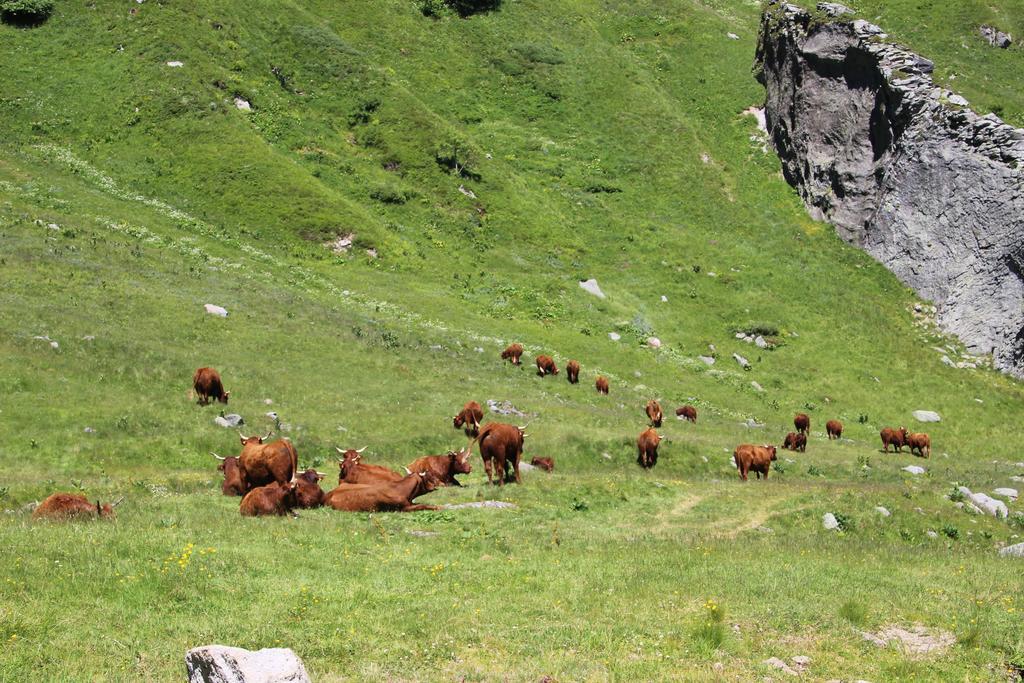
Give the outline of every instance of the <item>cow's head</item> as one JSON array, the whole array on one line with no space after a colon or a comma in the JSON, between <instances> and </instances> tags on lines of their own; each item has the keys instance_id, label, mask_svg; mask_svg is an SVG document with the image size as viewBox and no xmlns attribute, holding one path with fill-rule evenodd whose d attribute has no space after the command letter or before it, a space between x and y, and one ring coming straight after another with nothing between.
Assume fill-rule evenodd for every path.
<instances>
[{"instance_id":1,"label":"cow's head","mask_svg":"<svg viewBox=\"0 0 1024 683\"><path fill-rule=\"evenodd\" d=\"M461 412L453 417L453 428L458 428L465 424L466 420L465 416L465 412Z\"/></svg>"},{"instance_id":2,"label":"cow's head","mask_svg":"<svg viewBox=\"0 0 1024 683\"><path fill-rule=\"evenodd\" d=\"M302 480L315 485L319 483L323 479L325 475L312 468L308 468L303 472L298 475L297 479Z\"/></svg>"},{"instance_id":3,"label":"cow's head","mask_svg":"<svg viewBox=\"0 0 1024 683\"><path fill-rule=\"evenodd\" d=\"M122 497L112 503L101 505L97 500L96 504L96 508L98 516L103 517L114 517L114 508L122 502L125 499Z\"/></svg>"},{"instance_id":4,"label":"cow's head","mask_svg":"<svg viewBox=\"0 0 1024 683\"><path fill-rule=\"evenodd\" d=\"M770 461L777 461L777 451L775 446L771 445L766 445L765 447L768 451L770 455Z\"/></svg>"},{"instance_id":5,"label":"cow's head","mask_svg":"<svg viewBox=\"0 0 1024 683\"><path fill-rule=\"evenodd\" d=\"M904 426L901 426L898 431L905 442L908 438L909 434L907 430Z\"/></svg>"},{"instance_id":6,"label":"cow's head","mask_svg":"<svg viewBox=\"0 0 1024 683\"><path fill-rule=\"evenodd\" d=\"M226 391L225 391L218 399L220 403L227 404L228 403L230 392Z\"/></svg>"},{"instance_id":7,"label":"cow's head","mask_svg":"<svg viewBox=\"0 0 1024 683\"><path fill-rule=\"evenodd\" d=\"M451 460L451 470L452 474L468 474L472 472L472 466L470 461L471 449L468 445L466 448L459 452L451 451L447 454Z\"/></svg>"},{"instance_id":8,"label":"cow's head","mask_svg":"<svg viewBox=\"0 0 1024 683\"><path fill-rule=\"evenodd\" d=\"M360 449L350 449L344 450L335 446L336 451L344 457L339 462L339 483L343 481L351 469L360 463L361 459L361 453L368 447L364 447Z\"/></svg>"},{"instance_id":9,"label":"cow's head","mask_svg":"<svg viewBox=\"0 0 1024 683\"><path fill-rule=\"evenodd\" d=\"M430 471L422 471L409 476L417 476L419 480L417 488L418 492L413 498L433 491L439 488L443 485L442 479Z\"/></svg>"},{"instance_id":10,"label":"cow's head","mask_svg":"<svg viewBox=\"0 0 1024 683\"><path fill-rule=\"evenodd\" d=\"M224 457L218 455L218 454L211 452L211 455L220 461L217 470L227 474L230 472L234 472L238 470L238 458L234 456Z\"/></svg>"}]
</instances>

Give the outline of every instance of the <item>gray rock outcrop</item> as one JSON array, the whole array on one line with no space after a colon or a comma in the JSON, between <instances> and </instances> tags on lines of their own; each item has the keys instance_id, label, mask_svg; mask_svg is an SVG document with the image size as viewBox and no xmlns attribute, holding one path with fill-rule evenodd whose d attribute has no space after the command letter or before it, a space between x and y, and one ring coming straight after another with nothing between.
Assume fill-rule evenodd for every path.
<instances>
[{"instance_id":1,"label":"gray rock outcrop","mask_svg":"<svg viewBox=\"0 0 1024 683\"><path fill-rule=\"evenodd\" d=\"M281 648L271 648L254 651L220 645L210 645L190 649L185 657L186 666L189 683L310 683L310 679L301 660L291 649Z\"/></svg>"},{"instance_id":2,"label":"gray rock outcrop","mask_svg":"<svg viewBox=\"0 0 1024 683\"><path fill-rule=\"evenodd\" d=\"M756 76L766 89L765 121L787 180L798 190L812 216L833 223L842 238L868 252L923 297L937 303L937 324L960 337L974 354L992 354L995 367L1024 377L1024 129L1014 129L992 114L981 116L966 108L966 100L933 83L931 61L885 41L882 29L865 21L838 17L822 21L799 7L772 0L764 12L755 68Z\"/></svg>"}]
</instances>

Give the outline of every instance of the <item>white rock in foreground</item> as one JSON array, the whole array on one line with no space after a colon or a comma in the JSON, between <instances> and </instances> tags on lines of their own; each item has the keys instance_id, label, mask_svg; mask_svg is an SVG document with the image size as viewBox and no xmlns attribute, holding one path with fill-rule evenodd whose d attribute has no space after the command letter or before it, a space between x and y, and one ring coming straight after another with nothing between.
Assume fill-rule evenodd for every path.
<instances>
[{"instance_id":1,"label":"white rock in foreground","mask_svg":"<svg viewBox=\"0 0 1024 683\"><path fill-rule=\"evenodd\" d=\"M891 516L891 512L886 508L882 506L875 506L875 510L883 516L887 517Z\"/></svg>"},{"instance_id":2,"label":"white rock in foreground","mask_svg":"<svg viewBox=\"0 0 1024 683\"><path fill-rule=\"evenodd\" d=\"M941 422L941 417L937 412L924 410L915 410L912 414L917 421L924 422Z\"/></svg>"},{"instance_id":3,"label":"white rock in foreground","mask_svg":"<svg viewBox=\"0 0 1024 683\"><path fill-rule=\"evenodd\" d=\"M621 335L619 333L613 332L609 332L608 334L609 338L613 341L618 341L621 339Z\"/></svg>"},{"instance_id":4,"label":"white rock in foreground","mask_svg":"<svg viewBox=\"0 0 1024 683\"><path fill-rule=\"evenodd\" d=\"M248 101L241 97L236 96L233 101L237 109L245 111L251 111L251 105Z\"/></svg>"},{"instance_id":5,"label":"white rock in foreground","mask_svg":"<svg viewBox=\"0 0 1024 683\"><path fill-rule=\"evenodd\" d=\"M205 304L204 307L206 313L222 317L227 317L228 313L226 309L220 306L212 304Z\"/></svg>"},{"instance_id":6,"label":"white rock in foreground","mask_svg":"<svg viewBox=\"0 0 1024 683\"><path fill-rule=\"evenodd\" d=\"M840 524L834 514L829 512L824 514L822 520L823 525L826 530L836 530L840 528Z\"/></svg>"},{"instance_id":7,"label":"white rock in foreground","mask_svg":"<svg viewBox=\"0 0 1024 683\"><path fill-rule=\"evenodd\" d=\"M173 61L169 61L166 63L168 67L176 68L181 67L183 66L183 62L175 60Z\"/></svg>"},{"instance_id":8,"label":"white rock in foreground","mask_svg":"<svg viewBox=\"0 0 1024 683\"><path fill-rule=\"evenodd\" d=\"M605 294L603 293L595 279L592 278L587 280L579 282L579 286L586 291L602 299L606 298Z\"/></svg>"},{"instance_id":9,"label":"white rock in foreground","mask_svg":"<svg viewBox=\"0 0 1024 683\"><path fill-rule=\"evenodd\" d=\"M189 683L312 683L301 660L290 648L271 648L254 651L219 645L209 645L189 650L185 657L186 666Z\"/></svg>"},{"instance_id":10,"label":"white rock in foreground","mask_svg":"<svg viewBox=\"0 0 1024 683\"><path fill-rule=\"evenodd\" d=\"M1020 543L1003 548L999 551L999 555L1003 557L1007 557L1024 558L1024 543Z\"/></svg>"},{"instance_id":11,"label":"white rock in foreground","mask_svg":"<svg viewBox=\"0 0 1024 683\"><path fill-rule=\"evenodd\" d=\"M911 474L918 475L925 473L925 469L922 467L914 465L910 465L901 469Z\"/></svg>"}]
</instances>

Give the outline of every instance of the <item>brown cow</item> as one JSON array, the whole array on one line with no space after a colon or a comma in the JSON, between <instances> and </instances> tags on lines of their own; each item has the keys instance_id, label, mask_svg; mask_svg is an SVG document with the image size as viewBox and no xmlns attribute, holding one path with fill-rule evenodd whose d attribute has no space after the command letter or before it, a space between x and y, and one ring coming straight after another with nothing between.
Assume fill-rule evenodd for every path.
<instances>
[{"instance_id":1,"label":"brown cow","mask_svg":"<svg viewBox=\"0 0 1024 683\"><path fill-rule=\"evenodd\" d=\"M697 419L697 411L693 406L688 405L677 408L676 415L693 423L696 423Z\"/></svg>"},{"instance_id":2,"label":"brown cow","mask_svg":"<svg viewBox=\"0 0 1024 683\"><path fill-rule=\"evenodd\" d=\"M580 365L578 361L574 360L569 360L566 366L567 376L568 382L571 384L577 384L579 380Z\"/></svg>"},{"instance_id":3,"label":"brown cow","mask_svg":"<svg viewBox=\"0 0 1024 683\"><path fill-rule=\"evenodd\" d=\"M657 459L657 450L660 443L665 437L657 433L654 428L649 428L641 433L637 439L638 457L637 461L640 466L649 469L656 465Z\"/></svg>"},{"instance_id":4,"label":"brown cow","mask_svg":"<svg viewBox=\"0 0 1024 683\"><path fill-rule=\"evenodd\" d=\"M810 426L810 417L803 413L797 413L794 418L794 425L798 433L808 433Z\"/></svg>"},{"instance_id":5,"label":"brown cow","mask_svg":"<svg viewBox=\"0 0 1024 683\"><path fill-rule=\"evenodd\" d=\"M229 496L244 496L245 489L238 457L232 456L226 458L214 453L210 453L221 462L216 469L224 473L224 479L222 483L222 494Z\"/></svg>"},{"instance_id":6,"label":"brown cow","mask_svg":"<svg viewBox=\"0 0 1024 683\"><path fill-rule=\"evenodd\" d=\"M896 452L901 452L903 446L907 444L908 434L906 428L902 426L897 430L887 427L882 429L880 433L881 440L883 444L883 451L887 453L891 444Z\"/></svg>"},{"instance_id":7,"label":"brown cow","mask_svg":"<svg viewBox=\"0 0 1024 683\"><path fill-rule=\"evenodd\" d=\"M776 448L770 445L756 446L749 444L742 444L734 450L734 461L738 470L740 478L746 482L749 471L754 471L759 480L763 474L767 480L771 462L777 460Z\"/></svg>"},{"instance_id":8,"label":"brown cow","mask_svg":"<svg viewBox=\"0 0 1024 683\"><path fill-rule=\"evenodd\" d=\"M275 481L269 484L253 488L243 498L240 504L240 515L247 516L286 515L296 506L296 481L282 482Z\"/></svg>"},{"instance_id":9,"label":"brown cow","mask_svg":"<svg viewBox=\"0 0 1024 683\"><path fill-rule=\"evenodd\" d=\"M829 439L840 439L843 431L843 424L837 420L829 420L826 424L826 430Z\"/></svg>"},{"instance_id":10,"label":"brown cow","mask_svg":"<svg viewBox=\"0 0 1024 683\"><path fill-rule=\"evenodd\" d=\"M524 428L504 423L489 423L483 427L477 441L488 479L489 484L496 483L503 486L506 481L521 483L519 467L523 450ZM508 473L511 468L512 476Z\"/></svg>"},{"instance_id":11,"label":"brown cow","mask_svg":"<svg viewBox=\"0 0 1024 683\"><path fill-rule=\"evenodd\" d=\"M73 519L89 519L114 516L113 508L123 501L123 497L111 504L103 504L90 502L84 495L68 493L53 493L37 506L32 515L34 519L68 520Z\"/></svg>"},{"instance_id":12,"label":"brown cow","mask_svg":"<svg viewBox=\"0 0 1024 683\"><path fill-rule=\"evenodd\" d=\"M538 370L538 375L543 377L549 374L553 375L557 375L559 371L552 357L545 355L538 355L535 360Z\"/></svg>"},{"instance_id":13,"label":"brown cow","mask_svg":"<svg viewBox=\"0 0 1024 683\"><path fill-rule=\"evenodd\" d=\"M520 365L520 358L523 353L523 346L517 342L510 345L502 352L501 357L504 360L510 360L513 365Z\"/></svg>"},{"instance_id":14,"label":"brown cow","mask_svg":"<svg viewBox=\"0 0 1024 683\"><path fill-rule=\"evenodd\" d=\"M414 504L413 499L437 489L442 483L432 472L416 472L408 475L398 482L369 484L353 484L343 483L325 495L324 504L336 510L359 512L402 511L437 510L436 506Z\"/></svg>"},{"instance_id":15,"label":"brown cow","mask_svg":"<svg viewBox=\"0 0 1024 683\"><path fill-rule=\"evenodd\" d=\"M274 432L270 432L264 437L243 435L239 432L242 450L239 456L240 474L246 493L257 487L275 482L284 483L293 482L298 472L298 456L296 450L288 439L279 439L271 443L264 443Z\"/></svg>"},{"instance_id":16,"label":"brown cow","mask_svg":"<svg viewBox=\"0 0 1024 683\"><path fill-rule=\"evenodd\" d=\"M295 481L296 487L296 507L300 508L309 509L320 507L323 503L324 493L319 483L326 475L319 472L314 469L310 468L299 474Z\"/></svg>"},{"instance_id":17,"label":"brown cow","mask_svg":"<svg viewBox=\"0 0 1024 683\"><path fill-rule=\"evenodd\" d=\"M554 470L554 460L549 457L533 457L530 464L545 471L550 472Z\"/></svg>"},{"instance_id":18,"label":"brown cow","mask_svg":"<svg viewBox=\"0 0 1024 683\"><path fill-rule=\"evenodd\" d=\"M783 448L789 450L805 452L807 440L806 435L802 433L793 432L789 432L784 439Z\"/></svg>"},{"instance_id":19,"label":"brown cow","mask_svg":"<svg viewBox=\"0 0 1024 683\"><path fill-rule=\"evenodd\" d=\"M650 421L652 427L659 428L661 427L663 419L663 413L659 402L653 399L647 402L645 409L645 411Z\"/></svg>"},{"instance_id":20,"label":"brown cow","mask_svg":"<svg viewBox=\"0 0 1024 683\"><path fill-rule=\"evenodd\" d=\"M603 376L598 376L595 382L595 386L598 393L606 395L609 393L609 384L608 379Z\"/></svg>"},{"instance_id":21,"label":"brown cow","mask_svg":"<svg viewBox=\"0 0 1024 683\"><path fill-rule=\"evenodd\" d=\"M918 455L925 458L930 457L930 438L928 434L924 433L909 433L906 438L906 443L910 448L912 455L916 449Z\"/></svg>"},{"instance_id":22,"label":"brown cow","mask_svg":"<svg viewBox=\"0 0 1024 683\"><path fill-rule=\"evenodd\" d=\"M392 483L402 480L405 476L384 466L365 464L361 462L361 454L366 447L356 450L351 449L344 451L339 448L335 447L338 452L344 456L344 460L339 460L339 483L357 484Z\"/></svg>"},{"instance_id":23,"label":"brown cow","mask_svg":"<svg viewBox=\"0 0 1024 683\"><path fill-rule=\"evenodd\" d=\"M482 408L478 402L474 401L470 401L465 403L461 411L453 417L453 428L459 428L464 426L464 431L467 436L472 437L478 436L480 423L483 418L483 413Z\"/></svg>"},{"instance_id":24,"label":"brown cow","mask_svg":"<svg viewBox=\"0 0 1024 683\"><path fill-rule=\"evenodd\" d=\"M225 391L219 374L215 369L208 367L203 367L198 369L194 372L193 379L193 388L198 398L197 402L201 405L208 405L212 399L216 400L227 405L230 392Z\"/></svg>"},{"instance_id":25,"label":"brown cow","mask_svg":"<svg viewBox=\"0 0 1024 683\"><path fill-rule=\"evenodd\" d=\"M472 443L461 451L450 451L445 455L434 455L421 457L413 461L407 468L410 472L419 472L424 471L429 472L438 478L442 486L463 486L454 476L458 474L469 474L472 470L470 459Z\"/></svg>"}]
</instances>

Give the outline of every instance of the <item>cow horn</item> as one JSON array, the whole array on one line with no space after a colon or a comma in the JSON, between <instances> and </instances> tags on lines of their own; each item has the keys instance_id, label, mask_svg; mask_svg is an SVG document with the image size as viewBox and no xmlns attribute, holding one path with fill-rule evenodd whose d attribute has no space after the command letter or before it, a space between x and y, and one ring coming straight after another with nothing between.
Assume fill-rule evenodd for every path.
<instances>
[{"instance_id":1,"label":"cow horn","mask_svg":"<svg viewBox=\"0 0 1024 683\"><path fill-rule=\"evenodd\" d=\"M412 474L412 471L407 467L403 467L407 475L410 474Z\"/></svg>"},{"instance_id":2,"label":"cow horn","mask_svg":"<svg viewBox=\"0 0 1024 683\"><path fill-rule=\"evenodd\" d=\"M324 473L314 470L317 475L321 477L325 477L328 476Z\"/></svg>"},{"instance_id":3,"label":"cow horn","mask_svg":"<svg viewBox=\"0 0 1024 683\"><path fill-rule=\"evenodd\" d=\"M273 434L273 430L270 430L267 434L267 435L261 438L261 441L264 441L270 438Z\"/></svg>"},{"instance_id":4,"label":"cow horn","mask_svg":"<svg viewBox=\"0 0 1024 683\"><path fill-rule=\"evenodd\" d=\"M238 429L238 433L241 439L244 441L249 440L247 439L251 438L245 435L239 430Z\"/></svg>"},{"instance_id":5,"label":"cow horn","mask_svg":"<svg viewBox=\"0 0 1024 683\"><path fill-rule=\"evenodd\" d=\"M347 452L336 446L335 446L335 450L339 453L343 455Z\"/></svg>"},{"instance_id":6,"label":"cow horn","mask_svg":"<svg viewBox=\"0 0 1024 683\"><path fill-rule=\"evenodd\" d=\"M361 453L364 451L365 451L368 446L364 446L364 447L355 451L357 453Z\"/></svg>"},{"instance_id":7,"label":"cow horn","mask_svg":"<svg viewBox=\"0 0 1024 683\"><path fill-rule=\"evenodd\" d=\"M123 502L124 500L124 496L120 496L117 500L110 504L112 508L117 506Z\"/></svg>"},{"instance_id":8,"label":"cow horn","mask_svg":"<svg viewBox=\"0 0 1024 683\"><path fill-rule=\"evenodd\" d=\"M227 459L213 452L209 453L214 457L221 461L223 461Z\"/></svg>"}]
</instances>

